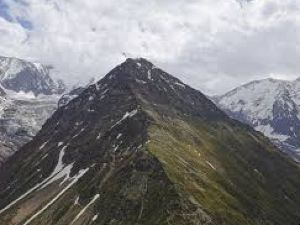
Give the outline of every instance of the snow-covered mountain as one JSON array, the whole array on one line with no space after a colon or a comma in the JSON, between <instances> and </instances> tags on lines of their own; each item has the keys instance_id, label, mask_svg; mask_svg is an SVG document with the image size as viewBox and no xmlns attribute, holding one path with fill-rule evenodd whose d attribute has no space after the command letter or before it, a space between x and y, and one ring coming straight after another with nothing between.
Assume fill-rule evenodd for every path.
<instances>
[{"instance_id":1,"label":"snow-covered mountain","mask_svg":"<svg viewBox=\"0 0 300 225\"><path fill-rule=\"evenodd\" d=\"M241 86L221 96L214 97L213 99L217 105L229 114L233 118L246 123L254 127L258 131L260 131L270 138L277 145L285 152L292 156L295 160L300 162L300 79L289 81L273 79L265 79L251 82Z\"/></svg>"},{"instance_id":2,"label":"snow-covered mountain","mask_svg":"<svg viewBox=\"0 0 300 225\"><path fill-rule=\"evenodd\" d=\"M32 139L40 129L45 122L57 108L57 104L65 88L63 81L55 81L51 78L49 67L36 63L29 62L16 58L0 57L0 165L10 156L16 152L20 147Z\"/></svg>"},{"instance_id":3,"label":"snow-covered mountain","mask_svg":"<svg viewBox=\"0 0 300 225\"><path fill-rule=\"evenodd\" d=\"M60 80L59 82L55 81L51 78L50 73L51 67L43 65L39 63L34 63L30 62L20 59L0 56L0 84L6 89L12 90L17 92L22 91L26 93L31 92L36 95L43 94L47 95L56 94L62 94L65 90L65 85Z\"/></svg>"}]
</instances>

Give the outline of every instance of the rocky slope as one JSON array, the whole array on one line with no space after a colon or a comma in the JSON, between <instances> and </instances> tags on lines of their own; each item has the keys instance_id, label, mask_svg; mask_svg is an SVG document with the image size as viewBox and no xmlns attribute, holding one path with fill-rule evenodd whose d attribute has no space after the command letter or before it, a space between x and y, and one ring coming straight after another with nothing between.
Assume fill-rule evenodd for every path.
<instances>
[{"instance_id":1,"label":"rocky slope","mask_svg":"<svg viewBox=\"0 0 300 225\"><path fill-rule=\"evenodd\" d=\"M60 97L56 95L42 96L37 97L35 96L22 93L16 93L11 91L7 91L8 93L4 97L0 98L0 165L9 157L16 152L19 148L32 139L40 129L45 122L57 108L57 103L59 98Z\"/></svg>"},{"instance_id":2,"label":"rocky slope","mask_svg":"<svg viewBox=\"0 0 300 225\"><path fill-rule=\"evenodd\" d=\"M100 225L165 224L182 225L219 224L238 225L288 225L297 224L300 220L300 167L282 154L263 136L249 127L231 119L221 111L201 93L191 88L143 59L128 59L97 83L90 86L75 98L58 109L46 123L36 137L7 161L0 169L0 223L8 225L64 225L68 224L81 225L95 224Z\"/></svg>"},{"instance_id":3,"label":"rocky slope","mask_svg":"<svg viewBox=\"0 0 300 225\"><path fill-rule=\"evenodd\" d=\"M34 63L30 62L20 59L0 56L0 84L6 89L12 90L16 92L22 91L26 93L31 92L37 95L42 94L46 95L57 94L62 94L65 90L65 86L62 81L57 82L53 80L50 76L50 67L38 63Z\"/></svg>"},{"instance_id":4,"label":"rocky slope","mask_svg":"<svg viewBox=\"0 0 300 225\"><path fill-rule=\"evenodd\" d=\"M239 120L252 126L258 131L262 132L274 142L283 151L290 155L296 161L300 162L300 79L293 81L288 81L272 79L266 79L251 82L235 89L221 96L214 98L216 103L233 118Z\"/></svg>"}]
</instances>

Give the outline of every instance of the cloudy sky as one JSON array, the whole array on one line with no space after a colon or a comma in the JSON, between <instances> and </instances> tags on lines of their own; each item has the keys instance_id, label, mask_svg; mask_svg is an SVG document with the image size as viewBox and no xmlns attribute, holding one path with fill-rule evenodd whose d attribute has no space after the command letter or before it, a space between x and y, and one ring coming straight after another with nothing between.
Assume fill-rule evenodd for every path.
<instances>
[{"instance_id":1,"label":"cloudy sky","mask_svg":"<svg viewBox=\"0 0 300 225\"><path fill-rule=\"evenodd\" d=\"M14 0L0 0L0 55L13 56L53 65L56 69L55 76L63 75L66 80L70 83L86 82L91 77L100 77L104 75L113 67L125 59L124 53L129 57L145 57L190 85L208 94L215 94L222 93L238 85L254 79L260 79L268 77L287 79L293 79L300 76L300 7L299 0L148 0Z\"/></svg>"}]
</instances>

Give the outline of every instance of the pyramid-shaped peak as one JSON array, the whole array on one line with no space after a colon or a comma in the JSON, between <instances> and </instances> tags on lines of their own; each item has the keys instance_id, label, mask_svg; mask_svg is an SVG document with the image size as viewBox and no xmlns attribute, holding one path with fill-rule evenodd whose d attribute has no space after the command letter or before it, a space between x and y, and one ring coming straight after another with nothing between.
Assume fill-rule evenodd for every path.
<instances>
[{"instance_id":1,"label":"pyramid-shaped peak","mask_svg":"<svg viewBox=\"0 0 300 225\"><path fill-rule=\"evenodd\" d=\"M171 114L175 111L185 114L194 115L204 118L226 118L225 114L221 111L209 100L201 92L194 89L185 84L177 78L157 67L147 60L142 58L136 59L128 58L127 60L113 69L102 79L94 85L91 85L89 89L83 93L82 97L89 99L91 95L98 96L92 99L99 99L100 103L104 99L110 99L105 97L118 95L119 93L126 92L126 96L132 96L140 104L155 107L162 106L164 109L167 105L170 110L164 114ZM120 97L124 98L124 94ZM161 111L161 109L156 110Z\"/></svg>"},{"instance_id":2,"label":"pyramid-shaped peak","mask_svg":"<svg viewBox=\"0 0 300 225\"><path fill-rule=\"evenodd\" d=\"M116 67L107 74L103 80L106 81L124 82L132 82L142 84L157 83L155 84L159 85L163 83L170 85L178 85L182 87L186 86L185 84L175 77L169 74L156 66L148 60L144 58L127 58L125 61Z\"/></svg>"}]
</instances>

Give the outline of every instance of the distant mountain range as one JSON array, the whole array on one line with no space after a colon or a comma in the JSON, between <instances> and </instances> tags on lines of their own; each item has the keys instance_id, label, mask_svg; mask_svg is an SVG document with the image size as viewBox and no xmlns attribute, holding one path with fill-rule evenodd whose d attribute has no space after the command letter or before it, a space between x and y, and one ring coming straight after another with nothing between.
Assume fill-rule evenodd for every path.
<instances>
[{"instance_id":1,"label":"distant mountain range","mask_svg":"<svg viewBox=\"0 0 300 225\"><path fill-rule=\"evenodd\" d=\"M222 225L294 225L300 222L300 166L278 150L266 137L249 126L229 117L204 95L144 59L129 59L116 67L102 79L64 102L48 120L34 138L6 161L0 169L0 224L11 225L136 225Z\"/></svg>"},{"instance_id":2,"label":"distant mountain range","mask_svg":"<svg viewBox=\"0 0 300 225\"><path fill-rule=\"evenodd\" d=\"M268 137L285 152L298 162L300 162L300 79L290 81L271 79L266 79L262 80L257 80L241 86L223 95L215 97L213 99L217 105L233 118L253 126L258 131L260 131Z\"/></svg>"}]
</instances>

